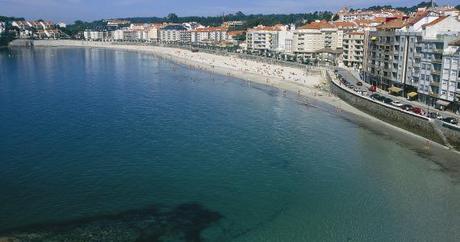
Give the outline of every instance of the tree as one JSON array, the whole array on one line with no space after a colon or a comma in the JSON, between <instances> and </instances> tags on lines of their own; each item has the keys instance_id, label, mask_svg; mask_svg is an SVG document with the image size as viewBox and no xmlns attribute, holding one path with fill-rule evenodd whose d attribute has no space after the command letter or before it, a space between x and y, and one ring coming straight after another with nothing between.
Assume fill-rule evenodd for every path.
<instances>
[{"instance_id":1,"label":"tree","mask_svg":"<svg viewBox=\"0 0 460 242\"><path fill-rule=\"evenodd\" d=\"M175 13L170 13L169 15L168 13L167 19L168 21L173 22L177 22L179 18L178 17Z\"/></svg>"},{"instance_id":2,"label":"tree","mask_svg":"<svg viewBox=\"0 0 460 242\"><path fill-rule=\"evenodd\" d=\"M456 9L460 11L460 4L456 6Z\"/></svg>"},{"instance_id":3,"label":"tree","mask_svg":"<svg viewBox=\"0 0 460 242\"><path fill-rule=\"evenodd\" d=\"M234 16L237 16L235 17L239 18L245 17L245 14L243 12L239 11L235 13Z\"/></svg>"}]
</instances>

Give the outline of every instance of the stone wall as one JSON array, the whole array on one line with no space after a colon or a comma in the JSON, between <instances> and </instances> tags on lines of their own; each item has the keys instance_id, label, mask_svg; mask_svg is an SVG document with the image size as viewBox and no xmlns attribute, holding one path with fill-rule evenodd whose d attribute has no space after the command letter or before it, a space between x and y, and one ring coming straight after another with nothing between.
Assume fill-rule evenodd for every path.
<instances>
[{"instance_id":1,"label":"stone wall","mask_svg":"<svg viewBox=\"0 0 460 242\"><path fill-rule=\"evenodd\" d=\"M408 112L392 106L373 100L368 97L360 95L342 85L337 81L332 79L330 74L328 74L328 78L331 83L331 91L340 98L349 104L381 120L400 128L404 129L433 141L447 146L451 145L458 150L460 147L460 129L455 126L446 124L437 124L428 118L423 116ZM440 130L442 132L437 132L436 127Z\"/></svg>"},{"instance_id":2,"label":"stone wall","mask_svg":"<svg viewBox=\"0 0 460 242\"><path fill-rule=\"evenodd\" d=\"M460 127L453 125L448 124L446 123L442 123L442 125L440 128L440 129L448 140L450 144L458 150L460 150Z\"/></svg>"}]
</instances>

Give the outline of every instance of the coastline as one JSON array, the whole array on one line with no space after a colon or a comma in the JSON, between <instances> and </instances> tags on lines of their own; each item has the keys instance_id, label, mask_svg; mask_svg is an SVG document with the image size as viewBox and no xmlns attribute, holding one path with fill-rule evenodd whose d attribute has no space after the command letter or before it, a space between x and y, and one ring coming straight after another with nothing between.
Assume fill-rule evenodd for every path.
<instances>
[{"instance_id":1,"label":"coastline","mask_svg":"<svg viewBox=\"0 0 460 242\"><path fill-rule=\"evenodd\" d=\"M255 61L242 59L234 56L225 56L200 52L193 53L188 50L167 47L132 45L122 45L103 42L94 42L67 40L46 40L33 42L35 47L43 48L56 47L61 48L69 47L104 48L148 53L194 68L217 74L230 76L247 81L282 90L300 96L304 104L313 106L342 117L372 131L394 140L414 151L429 158L444 171L456 179L460 178L460 152L448 148L423 137L385 122L359 110L329 92L329 84L325 75L325 70L319 69L302 69L291 67L286 67L274 64L259 63Z\"/></svg>"}]
</instances>

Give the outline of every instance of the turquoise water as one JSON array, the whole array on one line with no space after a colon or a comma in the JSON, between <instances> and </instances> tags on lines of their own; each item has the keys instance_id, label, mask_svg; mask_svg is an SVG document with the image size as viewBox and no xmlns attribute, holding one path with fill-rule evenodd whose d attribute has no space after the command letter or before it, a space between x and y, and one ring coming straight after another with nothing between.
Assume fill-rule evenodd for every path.
<instances>
[{"instance_id":1,"label":"turquoise water","mask_svg":"<svg viewBox=\"0 0 460 242\"><path fill-rule=\"evenodd\" d=\"M146 54L113 50L66 48L1 51L0 57L0 234L26 240L35 235L39 240L112 241L138 240L193 241L455 241L460 239L460 188L434 162L390 139L372 132L329 112L299 104L295 95L284 96L282 92L228 77L195 70Z\"/></svg>"}]
</instances>

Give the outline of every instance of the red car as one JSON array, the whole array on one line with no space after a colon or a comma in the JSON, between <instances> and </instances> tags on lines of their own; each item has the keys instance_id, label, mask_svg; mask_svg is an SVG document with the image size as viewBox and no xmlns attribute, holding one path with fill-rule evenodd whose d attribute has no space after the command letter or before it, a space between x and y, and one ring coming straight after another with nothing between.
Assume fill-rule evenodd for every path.
<instances>
[{"instance_id":1,"label":"red car","mask_svg":"<svg viewBox=\"0 0 460 242\"><path fill-rule=\"evenodd\" d=\"M412 112L417 114L422 115L424 114L424 112L421 108L417 107L413 107L411 110Z\"/></svg>"},{"instance_id":2,"label":"red car","mask_svg":"<svg viewBox=\"0 0 460 242\"><path fill-rule=\"evenodd\" d=\"M369 88L369 91L374 92L375 92L377 91L377 87L373 85L374 86L370 86Z\"/></svg>"}]
</instances>

